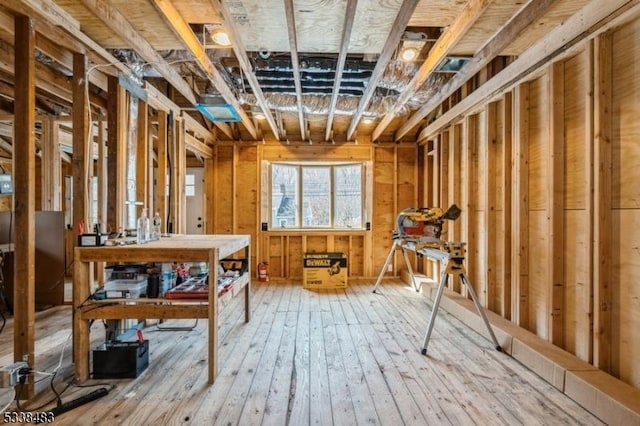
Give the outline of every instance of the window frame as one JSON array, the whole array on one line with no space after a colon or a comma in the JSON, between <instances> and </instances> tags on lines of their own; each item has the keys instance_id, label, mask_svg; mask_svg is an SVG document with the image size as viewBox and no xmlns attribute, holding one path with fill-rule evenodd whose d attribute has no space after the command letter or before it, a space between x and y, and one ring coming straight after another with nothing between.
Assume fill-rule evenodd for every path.
<instances>
[{"instance_id":1,"label":"window frame","mask_svg":"<svg viewBox=\"0 0 640 426\"><path fill-rule=\"evenodd\" d=\"M371 167L369 161L357 160L313 161L298 161L276 160L270 161L264 160L262 170L264 184L261 192L264 200L262 212L262 230L278 231L313 232L323 231L328 232L340 232L363 231L368 230L370 226L371 180L370 173ZM305 226L303 220L303 168L324 167L329 168L330 191L331 205L329 226ZM336 195L335 180L336 166L360 166L360 200L361 226L357 228L341 227L335 227L336 205L335 199ZM281 227L274 222L273 213L273 167L278 165L295 167L298 179L297 186L299 206L296 210L298 225Z\"/></svg>"}]
</instances>

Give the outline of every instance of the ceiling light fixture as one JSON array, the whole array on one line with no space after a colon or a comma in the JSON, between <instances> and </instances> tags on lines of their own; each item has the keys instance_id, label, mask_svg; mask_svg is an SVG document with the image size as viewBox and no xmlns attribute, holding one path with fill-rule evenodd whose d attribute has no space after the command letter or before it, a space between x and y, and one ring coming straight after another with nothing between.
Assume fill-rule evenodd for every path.
<instances>
[{"instance_id":1,"label":"ceiling light fixture","mask_svg":"<svg viewBox=\"0 0 640 426\"><path fill-rule=\"evenodd\" d=\"M409 62L415 60L418 56L419 52L417 48L411 47L406 47L401 50L400 54L400 58L402 61Z\"/></svg>"},{"instance_id":2,"label":"ceiling light fixture","mask_svg":"<svg viewBox=\"0 0 640 426\"><path fill-rule=\"evenodd\" d=\"M220 29L215 29L211 34L211 38L213 42L221 46L229 46L231 45L231 41L229 36L224 30Z\"/></svg>"},{"instance_id":3,"label":"ceiling light fixture","mask_svg":"<svg viewBox=\"0 0 640 426\"><path fill-rule=\"evenodd\" d=\"M263 112L259 111L260 112L256 112L253 114L255 119L260 120L265 120L266 118L265 114Z\"/></svg>"}]
</instances>

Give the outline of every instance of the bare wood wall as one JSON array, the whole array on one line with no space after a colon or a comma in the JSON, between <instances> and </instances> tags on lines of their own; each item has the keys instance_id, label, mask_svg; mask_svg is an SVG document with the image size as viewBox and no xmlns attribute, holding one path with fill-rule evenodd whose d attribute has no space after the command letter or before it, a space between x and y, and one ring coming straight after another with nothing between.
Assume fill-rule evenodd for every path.
<instances>
[{"instance_id":1,"label":"bare wood wall","mask_svg":"<svg viewBox=\"0 0 640 426\"><path fill-rule=\"evenodd\" d=\"M346 253L349 261L349 276L353 278L371 277L377 275L388 252L397 214L401 209L417 206L417 147L413 145L376 146L366 143L324 146L301 144L245 144L219 143L214 150L214 157L205 166L206 174L205 183L209 197L207 208L207 232L250 234L252 239L252 264L268 262L270 279L297 280L302 279L302 257L305 252L333 251ZM311 160L319 158L325 161L353 160L366 162L372 166L368 171L373 187L369 202L371 230L308 232L275 230L261 231L261 209L266 200L261 189L266 178L262 167L263 161L286 160Z\"/></svg>"},{"instance_id":2,"label":"bare wood wall","mask_svg":"<svg viewBox=\"0 0 640 426\"><path fill-rule=\"evenodd\" d=\"M640 166L640 21L636 20L582 45L570 56L550 65L530 79L445 128L425 144L433 161L423 163L425 179L438 183L435 198L442 206L456 201L463 209L460 234L451 223L449 236L468 242L468 270L471 281L486 307L528 330L636 387L640 387L640 335L633 332L640 327L640 288L635 284L640 272ZM452 182L460 184L460 191L452 187Z\"/></svg>"}]
</instances>

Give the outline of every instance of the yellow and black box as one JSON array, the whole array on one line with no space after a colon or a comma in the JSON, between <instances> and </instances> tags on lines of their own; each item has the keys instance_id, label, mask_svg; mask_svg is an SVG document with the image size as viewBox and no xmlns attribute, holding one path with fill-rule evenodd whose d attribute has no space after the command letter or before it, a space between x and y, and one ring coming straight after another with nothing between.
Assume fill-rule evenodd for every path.
<instances>
[{"instance_id":1,"label":"yellow and black box","mask_svg":"<svg viewBox=\"0 0 640 426\"><path fill-rule=\"evenodd\" d=\"M305 253L303 260L303 287L310 289L328 289L347 288L348 265L347 258L344 253Z\"/></svg>"}]
</instances>

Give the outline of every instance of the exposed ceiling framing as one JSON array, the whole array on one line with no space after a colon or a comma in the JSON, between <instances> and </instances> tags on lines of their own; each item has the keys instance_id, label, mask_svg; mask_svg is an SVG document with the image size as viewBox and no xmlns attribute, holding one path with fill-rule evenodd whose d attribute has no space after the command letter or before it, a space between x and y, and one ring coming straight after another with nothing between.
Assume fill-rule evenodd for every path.
<instances>
[{"instance_id":1,"label":"exposed ceiling framing","mask_svg":"<svg viewBox=\"0 0 640 426\"><path fill-rule=\"evenodd\" d=\"M202 134L214 129L215 137L194 136L190 149L206 156L216 140L253 141L261 140L339 143L363 138L379 142L417 142L425 129L444 112L441 106L461 88L467 87L465 93L478 89L478 76L498 61L507 68L545 36L595 0L329 0L321 2L305 0L4 0L0 9L0 105L1 113L13 114L13 29L15 13L33 15L37 34L37 113L63 117L69 114L72 100L71 75L73 52L85 53L89 60L90 102L96 115L106 107L107 77L123 75L133 81L145 80L141 87L149 93L151 107L167 108L192 120ZM237 119L207 118L195 109L208 99L219 99ZM228 31L231 47L216 46L209 36L220 27ZM410 63L398 59L403 48L414 46L421 54ZM454 57L465 57L462 67L442 72L442 64Z\"/></svg>"}]
</instances>

